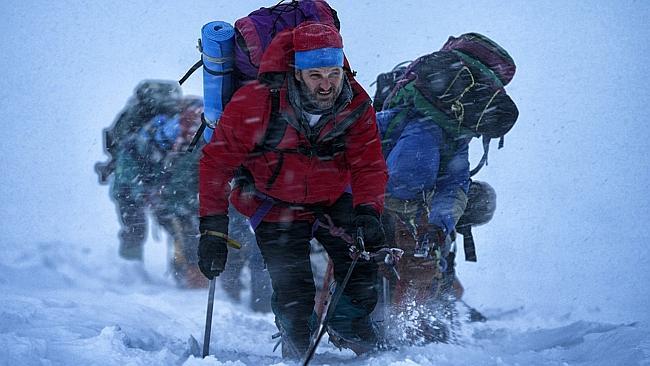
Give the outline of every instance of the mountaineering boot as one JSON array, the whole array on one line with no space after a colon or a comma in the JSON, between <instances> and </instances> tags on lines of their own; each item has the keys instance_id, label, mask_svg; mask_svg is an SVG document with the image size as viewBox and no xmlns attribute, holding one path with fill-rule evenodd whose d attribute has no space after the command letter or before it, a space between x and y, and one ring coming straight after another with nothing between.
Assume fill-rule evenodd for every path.
<instances>
[{"instance_id":1,"label":"mountaineering boot","mask_svg":"<svg viewBox=\"0 0 650 366\"><path fill-rule=\"evenodd\" d=\"M336 309L327 326L330 342L339 348L346 348L350 349L359 355L378 349L380 341L379 331L376 325L372 321L362 300L351 297L347 294L343 294L336 305Z\"/></svg>"},{"instance_id":2,"label":"mountaineering boot","mask_svg":"<svg viewBox=\"0 0 650 366\"><path fill-rule=\"evenodd\" d=\"M454 265L455 253L451 252L445 257L448 266L444 272L440 272L434 277L432 285L432 296L421 306L420 317L417 327L418 339L422 344L433 343L447 343L451 341L452 337L451 331L457 315L455 291L453 287L455 276Z\"/></svg>"},{"instance_id":3,"label":"mountaineering boot","mask_svg":"<svg viewBox=\"0 0 650 366\"><path fill-rule=\"evenodd\" d=\"M276 317L276 324L279 330L281 337L281 341L282 347L281 349L283 358L291 360L301 360L304 356L309 348L310 338L309 334L305 335L289 334L281 325Z\"/></svg>"},{"instance_id":4,"label":"mountaineering boot","mask_svg":"<svg viewBox=\"0 0 650 366\"><path fill-rule=\"evenodd\" d=\"M283 336L282 343L282 358L292 360L298 360L302 359L307 351L307 347L298 346L294 343L284 337Z\"/></svg>"},{"instance_id":5,"label":"mountaineering boot","mask_svg":"<svg viewBox=\"0 0 650 366\"><path fill-rule=\"evenodd\" d=\"M380 338L378 328L368 317L364 319L356 322L355 321L351 328L352 332L347 334L338 331L332 327L328 326L329 341L335 346L340 349L345 348L352 350L355 354L360 355L381 349L383 343Z\"/></svg>"}]
</instances>

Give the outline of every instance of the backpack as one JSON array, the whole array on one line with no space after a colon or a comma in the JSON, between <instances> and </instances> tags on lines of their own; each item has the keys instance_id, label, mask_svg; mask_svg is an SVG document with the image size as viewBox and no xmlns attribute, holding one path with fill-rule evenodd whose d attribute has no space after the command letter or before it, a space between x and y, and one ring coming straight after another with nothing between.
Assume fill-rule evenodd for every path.
<instances>
[{"instance_id":1,"label":"backpack","mask_svg":"<svg viewBox=\"0 0 650 366\"><path fill-rule=\"evenodd\" d=\"M174 155L185 150L193 134L198 127L200 120L200 115L203 110L203 105L202 98L194 96L186 96L177 100L175 109L165 112L161 112L142 125L133 135L134 146L142 158L146 160L157 161L164 159L170 155Z\"/></svg>"},{"instance_id":2,"label":"backpack","mask_svg":"<svg viewBox=\"0 0 650 366\"><path fill-rule=\"evenodd\" d=\"M115 157L125 141L135 134L156 115L173 115L180 111L179 106L182 96L182 92L178 84L174 81L149 79L141 81L134 90L133 95L111 125L103 130L102 136L105 151L109 156L109 160L105 162L97 162L94 167L98 175L100 184L107 184L109 177L115 171Z\"/></svg>"},{"instance_id":3,"label":"backpack","mask_svg":"<svg viewBox=\"0 0 650 366\"><path fill-rule=\"evenodd\" d=\"M105 145L108 152L112 155L116 152L119 147L121 141L136 132L148 122L153 116L161 114L175 114L180 110L179 106L182 96L182 92L178 84L174 81L160 80L143 80L138 84L134 90L133 97L128 101L126 106L112 125L104 130Z\"/></svg>"},{"instance_id":4,"label":"backpack","mask_svg":"<svg viewBox=\"0 0 650 366\"><path fill-rule=\"evenodd\" d=\"M203 110L203 99L195 96L184 96L178 103L178 111L174 114L159 114L152 118L147 124L142 127L138 133L146 137L149 143L157 146L159 150L165 153L177 153L185 150L200 123L200 116Z\"/></svg>"},{"instance_id":5,"label":"backpack","mask_svg":"<svg viewBox=\"0 0 650 366\"><path fill-rule=\"evenodd\" d=\"M258 72L262 55L274 37L283 30L295 27L303 22L312 21L331 25L340 31L340 23L336 11L323 0L294 0L287 2L283 1L271 7L258 9L252 12L247 16L236 20L234 28L226 22L212 22L205 25L204 29L212 24L216 24L215 29L218 34L216 38L220 42L230 36L232 30L234 41L232 54L225 57L231 47L220 44L216 46L216 53L220 57L210 56L205 51L201 39L199 41L199 49L202 54L202 59L193 66L188 71L180 80L180 85L195 71L200 67L204 66L204 95L210 92L216 95L216 107L209 99L205 99L205 108L206 114L212 112L212 122L202 116L202 123L187 151L192 151L200 136L204 135L205 140L209 142L214 126L229 100L230 96L240 87L248 82L258 79ZM260 146L273 146L273 141L269 145L267 138L273 139L278 134L268 130ZM206 87L207 78L212 78L211 82L223 84L216 86ZM272 101L273 113L277 113L278 102ZM211 128L206 132L205 127Z\"/></svg>"},{"instance_id":6,"label":"backpack","mask_svg":"<svg viewBox=\"0 0 650 366\"><path fill-rule=\"evenodd\" d=\"M384 109L383 106L386 100L397 83L405 74L408 66L412 61L404 61L394 67L391 71L384 73L378 75L375 82L370 85L371 87L376 84L376 90L373 99L373 106L376 112L380 112Z\"/></svg>"},{"instance_id":7,"label":"backpack","mask_svg":"<svg viewBox=\"0 0 650 366\"><path fill-rule=\"evenodd\" d=\"M336 11L323 0L306 0L298 1L294 0L288 3L282 2L268 8L261 8L240 19L235 22L235 61L234 59L236 78L240 84L257 79L261 59L264 52L276 34L287 28L293 28L306 21L313 21L333 25L340 31L340 23Z\"/></svg>"},{"instance_id":8,"label":"backpack","mask_svg":"<svg viewBox=\"0 0 650 366\"><path fill-rule=\"evenodd\" d=\"M450 135L456 137L460 136L483 137L484 153L479 164L470 172L473 177L487 162L490 139L500 138L499 149L503 146L505 134L509 132L517 120L518 110L515 104L505 91L505 86L511 81L516 69L514 62L508 53L495 42L484 36L477 33L468 33L457 37L450 37L440 50L420 57L405 68L403 66L378 76L374 104L378 111L387 108L415 106Z\"/></svg>"},{"instance_id":9,"label":"backpack","mask_svg":"<svg viewBox=\"0 0 650 366\"><path fill-rule=\"evenodd\" d=\"M503 137L513 126L518 116L518 111L514 103L505 92L505 87L513 78L516 67L508 52L488 38L477 33L468 33L457 37L450 37L440 50L423 56L406 66L402 63L377 77L377 87L373 103L378 112L387 116L388 124L382 142L385 151L389 151L398 139L406 121L414 115L424 114L432 119L452 138L462 136L483 137L484 153L480 163L469 173L472 177L486 164L490 139L500 138L499 148L503 147ZM471 231L471 227L485 224L490 221L496 208L496 193L490 185L484 182L472 180L469 189L467 206L456 227L456 231L463 235L466 261L476 261L475 247ZM412 106L418 107L416 112Z\"/></svg>"},{"instance_id":10,"label":"backpack","mask_svg":"<svg viewBox=\"0 0 650 366\"><path fill-rule=\"evenodd\" d=\"M138 104L156 111L174 109L178 107L178 103L182 97L182 92L178 84L173 81L165 80L144 80L137 85L134 92Z\"/></svg>"}]
</instances>

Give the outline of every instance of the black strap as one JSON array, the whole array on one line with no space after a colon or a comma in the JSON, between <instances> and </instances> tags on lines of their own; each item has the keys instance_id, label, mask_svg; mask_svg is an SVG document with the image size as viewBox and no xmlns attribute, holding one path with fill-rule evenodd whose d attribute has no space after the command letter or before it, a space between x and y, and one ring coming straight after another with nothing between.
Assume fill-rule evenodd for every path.
<instances>
[{"instance_id":1,"label":"black strap","mask_svg":"<svg viewBox=\"0 0 650 366\"><path fill-rule=\"evenodd\" d=\"M485 165L488 165L488 156L490 140L492 140L484 135L482 139L484 153L481 159L475 168L470 171L470 177L472 177L479 172L481 168ZM501 139L500 146L502 146L503 136Z\"/></svg>"},{"instance_id":2,"label":"black strap","mask_svg":"<svg viewBox=\"0 0 650 366\"><path fill-rule=\"evenodd\" d=\"M271 31L271 39L273 39L277 33L277 27L280 22L284 23L282 29L291 28L298 26L297 15L298 10L302 15L303 19L307 18L305 14L300 7L299 2L294 0L287 4L284 4L285 0L279 1L279 3L268 9L270 15L276 14L272 24ZM282 15L286 13L286 14L294 12L294 19L293 24L288 24L283 20Z\"/></svg>"},{"instance_id":3,"label":"black strap","mask_svg":"<svg viewBox=\"0 0 650 366\"><path fill-rule=\"evenodd\" d=\"M214 126L211 127L205 117L204 113L201 113L201 123L190 144L188 147L187 152L192 152L197 144L204 131L206 127L213 129L214 129Z\"/></svg>"},{"instance_id":4,"label":"black strap","mask_svg":"<svg viewBox=\"0 0 650 366\"><path fill-rule=\"evenodd\" d=\"M194 64L185 74L179 81L179 84L182 85L195 71L203 65L203 61L201 60L200 60Z\"/></svg>"},{"instance_id":5,"label":"black strap","mask_svg":"<svg viewBox=\"0 0 650 366\"><path fill-rule=\"evenodd\" d=\"M270 89L271 97L271 112L269 122L262 141L254 149L260 151L266 151L275 149L284 136L287 126L287 122L280 114L280 91L276 88Z\"/></svg>"},{"instance_id":6,"label":"black strap","mask_svg":"<svg viewBox=\"0 0 650 366\"><path fill-rule=\"evenodd\" d=\"M479 172L484 165L488 165L488 160L489 144L491 139L483 135L482 140L484 153L480 161L475 168L470 171L470 177L472 177ZM504 144L504 136L499 137L498 149L503 148Z\"/></svg>"},{"instance_id":7,"label":"black strap","mask_svg":"<svg viewBox=\"0 0 650 366\"><path fill-rule=\"evenodd\" d=\"M209 127L206 119L202 112L201 117L202 123L193 137L192 141L188 147L187 152L192 152L197 144L204 131L206 127ZM183 76L179 81L179 85L181 85L198 69L202 66L204 66L202 59L194 64ZM227 74L232 72L232 70L228 70L225 72L217 72L209 70L206 66L204 70L213 75L220 76Z\"/></svg>"},{"instance_id":8,"label":"black strap","mask_svg":"<svg viewBox=\"0 0 650 366\"><path fill-rule=\"evenodd\" d=\"M266 183L266 187L267 191L270 190L275 181L276 181L284 162L284 154L285 153L281 152L278 155L278 161L276 166L271 176Z\"/></svg>"},{"instance_id":9,"label":"black strap","mask_svg":"<svg viewBox=\"0 0 650 366\"><path fill-rule=\"evenodd\" d=\"M234 70L232 69L228 69L224 71L214 71L204 66L204 70L208 73L214 76L222 76L227 75L233 73Z\"/></svg>"},{"instance_id":10,"label":"black strap","mask_svg":"<svg viewBox=\"0 0 650 366\"><path fill-rule=\"evenodd\" d=\"M357 119L364 115L371 106L371 101L369 100L360 105L341 121L336 124L333 129L326 134L321 141L325 142L332 141L336 139L345 134L348 128L357 121Z\"/></svg>"},{"instance_id":11,"label":"black strap","mask_svg":"<svg viewBox=\"0 0 650 366\"><path fill-rule=\"evenodd\" d=\"M463 237L463 244L464 248L465 260L471 262L477 262L476 250L475 249L475 244L471 230L471 226L468 225L461 228L457 228L457 230Z\"/></svg>"},{"instance_id":12,"label":"black strap","mask_svg":"<svg viewBox=\"0 0 650 366\"><path fill-rule=\"evenodd\" d=\"M271 112L270 117L266 131L261 143L255 146L254 152L273 151L283 138L287 127L287 121L283 118L281 118L279 110L280 100L280 91L276 88L270 89L271 97ZM266 183L266 187L268 191L276 180L284 163L284 153L280 151L279 155L278 162L270 178Z\"/></svg>"}]
</instances>

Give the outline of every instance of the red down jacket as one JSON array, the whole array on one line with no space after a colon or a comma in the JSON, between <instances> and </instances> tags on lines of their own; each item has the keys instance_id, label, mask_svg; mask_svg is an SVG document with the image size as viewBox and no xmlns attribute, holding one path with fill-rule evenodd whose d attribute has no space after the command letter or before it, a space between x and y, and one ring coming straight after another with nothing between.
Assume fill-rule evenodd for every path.
<instances>
[{"instance_id":1,"label":"red down jacket","mask_svg":"<svg viewBox=\"0 0 650 366\"><path fill-rule=\"evenodd\" d=\"M384 192L387 179L387 171L381 150L381 143L374 110L370 105L370 97L348 72L348 78L353 90L353 101L323 127L316 141L321 141L339 123L351 115L362 113L348 128L343 136L344 150L328 160L299 153L285 153L282 160L278 152L270 151L252 154L255 146L263 140L271 115L270 87L257 81L240 88L234 95L222 115L209 144L204 147L199 170L200 217L228 213L228 196L239 212L249 217L255 213L262 201L257 195L245 193L237 186L232 193L230 183L238 167L243 166L252 174L257 192L296 206L314 204L332 205L349 186L352 190L354 206L363 204L371 206L379 212L383 209ZM265 53L261 64L260 73L271 72L286 72L288 77L294 77L288 61L293 59L290 32L282 32L276 36ZM264 216L264 221L277 222L312 218L311 214L304 210L291 209L285 205L276 205ZM308 139L289 123L277 149L295 149L299 146L310 146ZM295 115L287 98L286 80L280 91L280 114ZM274 182L270 187L265 184L273 175L276 167L279 163L283 164Z\"/></svg>"}]
</instances>

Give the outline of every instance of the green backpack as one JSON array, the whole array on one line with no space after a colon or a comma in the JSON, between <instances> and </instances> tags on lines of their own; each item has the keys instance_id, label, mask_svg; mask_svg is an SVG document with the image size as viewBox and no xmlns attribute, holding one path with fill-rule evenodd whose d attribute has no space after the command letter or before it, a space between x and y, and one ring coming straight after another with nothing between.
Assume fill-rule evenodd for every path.
<instances>
[{"instance_id":1,"label":"green backpack","mask_svg":"<svg viewBox=\"0 0 650 366\"><path fill-rule=\"evenodd\" d=\"M514 101L506 94L505 87L512 79L516 68L512 59L506 51L493 41L486 37L477 33L468 33L457 37L450 37L441 50L420 57L405 67L400 65L390 72L378 75L374 104L377 110L392 108L415 108L426 117L429 117L450 135L455 136L483 137L484 154L477 167L472 170L472 175L476 174L487 161L490 139L500 138L499 149L503 146L504 135L513 128L519 113Z\"/></svg>"}]
</instances>

